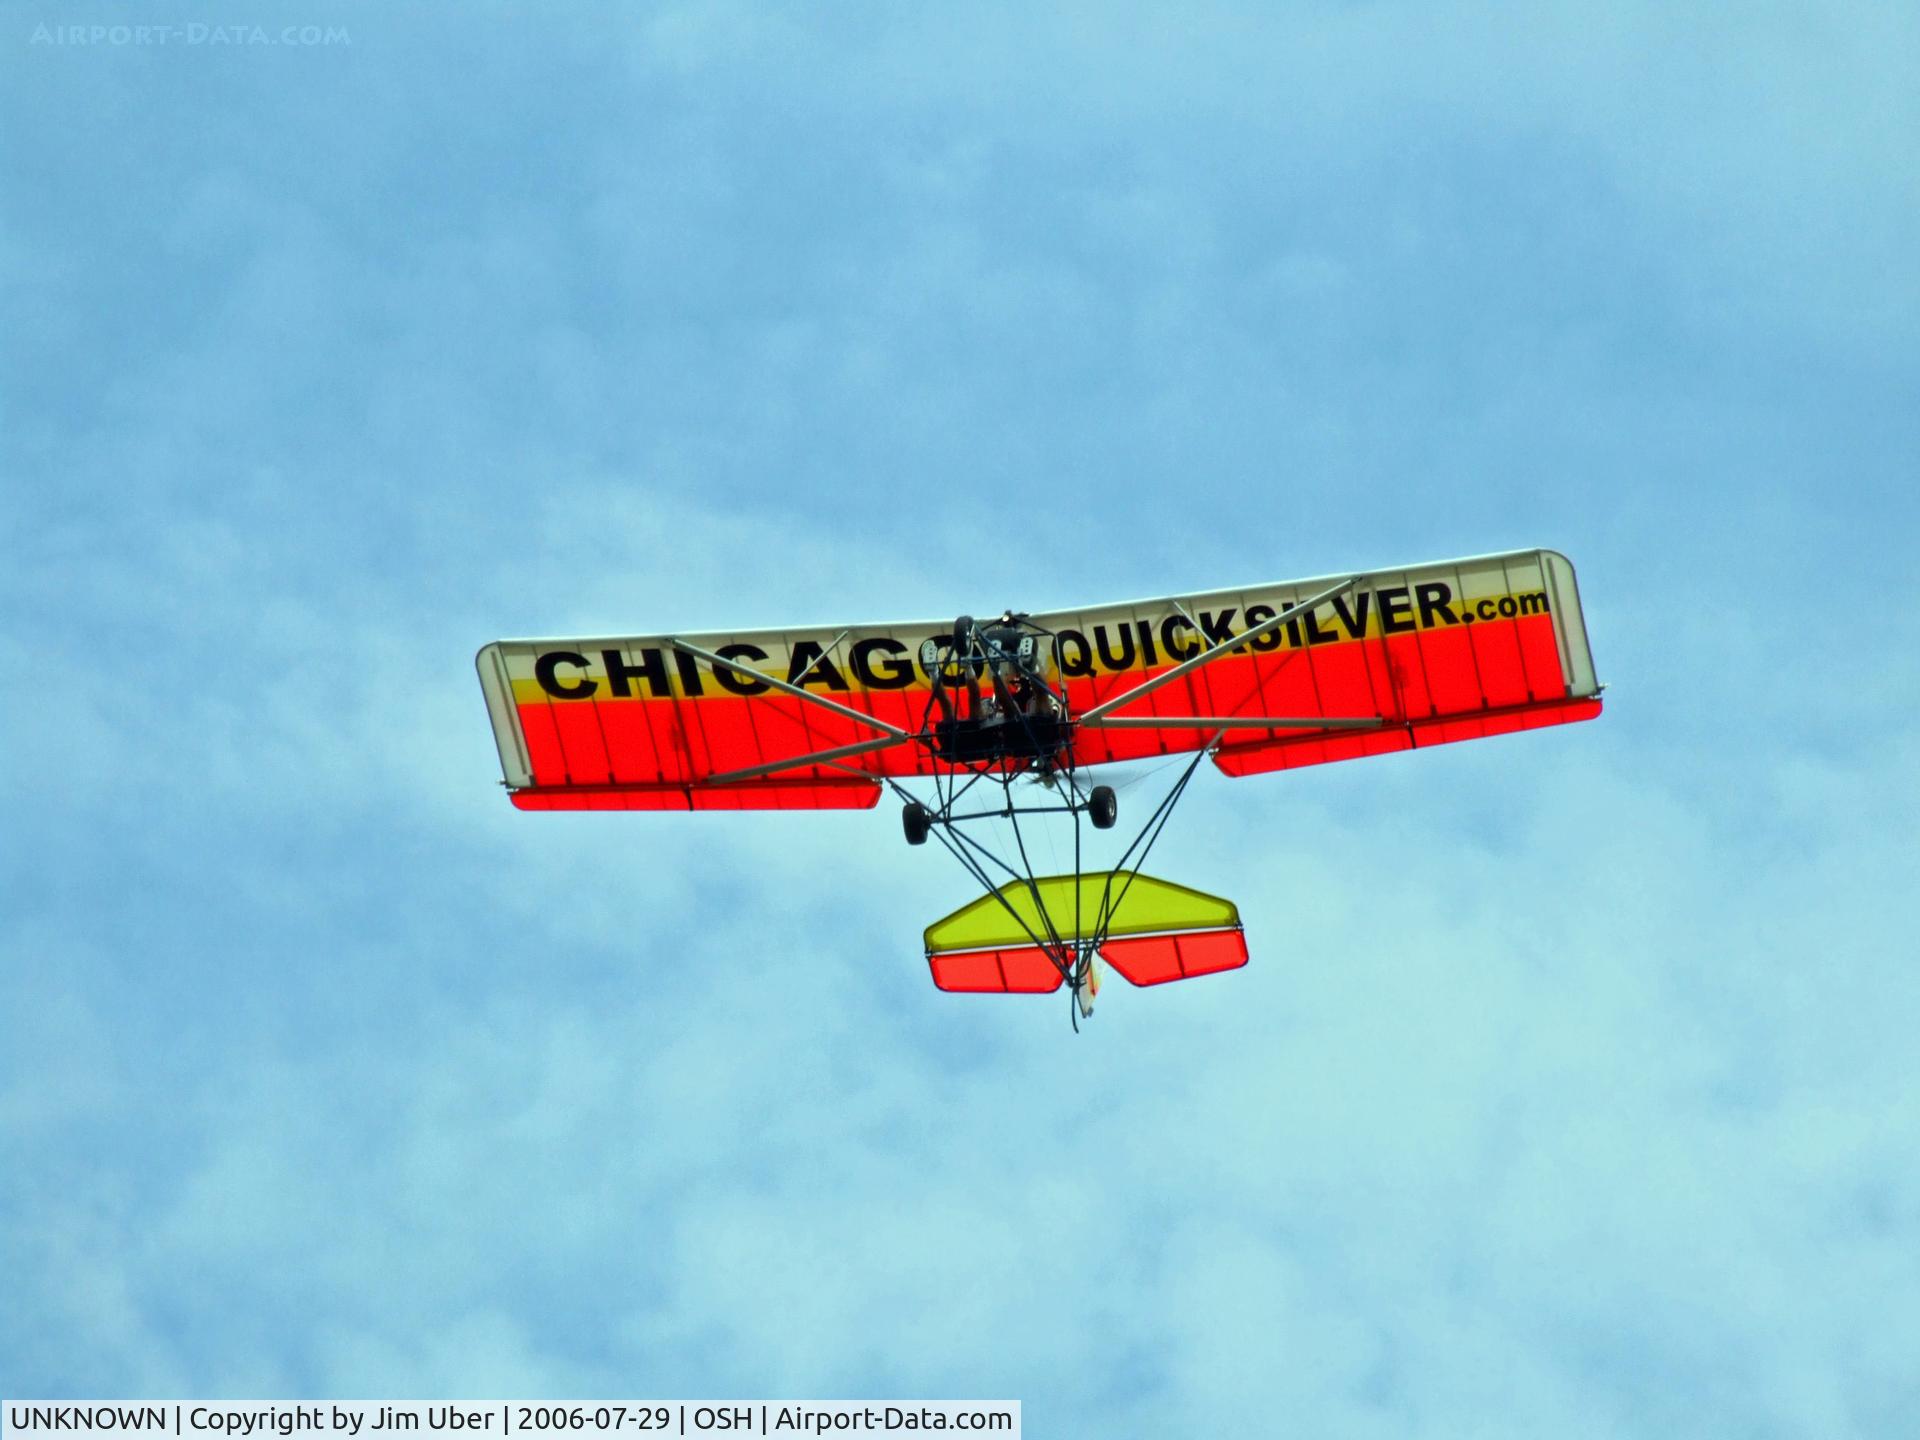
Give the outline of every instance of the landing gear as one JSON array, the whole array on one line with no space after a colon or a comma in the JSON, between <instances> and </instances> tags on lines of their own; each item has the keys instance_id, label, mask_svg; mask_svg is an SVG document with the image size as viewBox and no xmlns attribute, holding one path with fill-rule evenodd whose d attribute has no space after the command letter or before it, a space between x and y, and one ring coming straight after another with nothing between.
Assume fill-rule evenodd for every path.
<instances>
[{"instance_id":1,"label":"landing gear","mask_svg":"<svg viewBox=\"0 0 1920 1440\"><path fill-rule=\"evenodd\" d=\"M1117 906L1132 893L1135 911L1150 911L1137 869L1207 751L1197 749L1169 794L1159 801L1110 871L1083 871L1083 824L1105 833L1117 830L1119 806L1112 784L1094 785L1077 764L1075 698L1058 652L1059 636L1025 615L1006 612L995 618L958 615L949 633L916 634L915 674L926 682L918 729L872 747L909 741L920 748L912 763L867 769L902 802L901 824L907 844L922 848L932 836L981 887L984 896L948 919L970 918L952 934L968 936L967 944L928 941L928 960L942 989L986 988L1013 991L1070 991L1074 1023L1091 1014L1100 979L1099 959ZM1045 877L1033 872L1033 834L1022 835L1024 821L1044 815L1070 828L1073 872ZM821 765L870 748L857 742L801 758ZM1155 983L1163 974L1172 942L1155 940ZM1094 707L1092 726L1135 691L1126 691ZM917 798L901 781L911 775L929 784L931 795ZM1110 746L1100 743L1088 765L1111 761ZM967 929L982 917L992 917L984 929ZM1174 718L1211 725L1204 716ZM1098 898L1097 908L1082 903L1089 893Z\"/></svg>"}]
</instances>

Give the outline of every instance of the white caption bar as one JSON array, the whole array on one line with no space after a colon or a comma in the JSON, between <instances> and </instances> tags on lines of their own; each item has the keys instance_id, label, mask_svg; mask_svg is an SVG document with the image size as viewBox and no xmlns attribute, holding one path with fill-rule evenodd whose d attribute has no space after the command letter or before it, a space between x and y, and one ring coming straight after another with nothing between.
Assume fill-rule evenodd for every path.
<instances>
[{"instance_id":1,"label":"white caption bar","mask_svg":"<svg viewBox=\"0 0 1920 1440\"><path fill-rule=\"evenodd\" d=\"M0 1440L71 1440L76 1434L104 1440L160 1435L192 1440L262 1440L314 1434L341 1440L388 1440L398 1436L524 1437L528 1440L598 1440L602 1437L686 1436L719 1433L758 1436L896 1435L934 1433L1020 1437L1021 1417L1019 1401L892 1400L850 1401L781 1400L519 1401L297 1401L210 1402L169 1400L128 1402L7 1400L0 1429Z\"/></svg>"}]
</instances>

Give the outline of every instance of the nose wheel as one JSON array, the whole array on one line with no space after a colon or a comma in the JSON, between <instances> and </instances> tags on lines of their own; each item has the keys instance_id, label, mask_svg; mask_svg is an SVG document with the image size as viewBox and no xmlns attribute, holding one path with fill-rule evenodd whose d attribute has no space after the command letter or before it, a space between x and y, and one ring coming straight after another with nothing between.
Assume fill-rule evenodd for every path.
<instances>
[{"instance_id":1,"label":"nose wheel","mask_svg":"<svg viewBox=\"0 0 1920 1440\"><path fill-rule=\"evenodd\" d=\"M903 808L902 819L904 835L909 845L918 846L926 842L931 829L932 817L928 809L918 801L909 803Z\"/></svg>"}]
</instances>

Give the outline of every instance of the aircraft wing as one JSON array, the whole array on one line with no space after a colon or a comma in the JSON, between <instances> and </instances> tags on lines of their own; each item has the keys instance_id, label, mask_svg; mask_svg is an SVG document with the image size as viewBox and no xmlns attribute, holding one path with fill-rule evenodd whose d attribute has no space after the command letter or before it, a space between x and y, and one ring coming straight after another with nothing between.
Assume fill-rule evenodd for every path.
<instances>
[{"instance_id":1,"label":"aircraft wing","mask_svg":"<svg viewBox=\"0 0 1920 1440\"><path fill-rule=\"evenodd\" d=\"M937 634L944 644L953 627L917 624L667 635L501 641L482 647L476 660L511 798L522 809L799 809L872 807L881 795L881 776L926 773L927 753L904 738L923 729L931 689L916 659L921 641Z\"/></svg>"},{"instance_id":2,"label":"aircraft wing","mask_svg":"<svg viewBox=\"0 0 1920 1440\"><path fill-rule=\"evenodd\" d=\"M1228 775L1240 776L1594 718L1602 707L1572 563L1555 551L1535 550L1312 579L1047 617L1072 697L1080 764L1190 751L1218 736L1211 758ZM1227 641L1263 629L1254 639L1220 649Z\"/></svg>"},{"instance_id":3,"label":"aircraft wing","mask_svg":"<svg viewBox=\"0 0 1920 1440\"><path fill-rule=\"evenodd\" d=\"M1078 764L1093 764L1212 747L1215 764L1233 776L1592 718L1601 706L1572 566L1557 552L1537 550L1030 617L1052 637L1053 672L1071 698ZM879 800L883 778L931 773L930 752L910 739L927 725L931 689L917 657L923 640L949 641L950 621L785 630L499 641L481 648L476 661L511 799L522 809L758 809L869 808Z\"/></svg>"}]
</instances>

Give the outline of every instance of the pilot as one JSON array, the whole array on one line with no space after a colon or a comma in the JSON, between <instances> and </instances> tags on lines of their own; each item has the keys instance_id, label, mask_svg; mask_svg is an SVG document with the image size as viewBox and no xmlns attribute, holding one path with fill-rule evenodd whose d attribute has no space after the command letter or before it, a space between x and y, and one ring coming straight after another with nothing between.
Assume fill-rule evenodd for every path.
<instances>
[{"instance_id":1,"label":"pilot","mask_svg":"<svg viewBox=\"0 0 1920 1440\"><path fill-rule=\"evenodd\" d=\"M940 707L944 722L952 726L966 717L980 723L988 718L988 708L992 703L991 697L983 697L978 673L973 665L963 662L958 665L960 679L968 691L968 707L964 718L960 715L948 687L955 682L949 680L946 667L940 663L940 647L936 640L930 638L923 642L920 651L921 666L929 678L935 699ZM966 637L971 631L971 621L964 619L956 625L955 652L962 652L967 643Z\"/></svg>"},{"instance_id":2,"label":"pilot","mask_svg":"<svg viewBox=\"0 0 1920 1440\"><path fill-rule=\"evenodd\" d=\"M997 662L997 688L1006 696L1009 715L1032 717L1054 715L1057 709L1055 698L1045 684L1036 677L1037 642L1035 637L1004 619L985 633Z\"/></svg>"},{"instance_id":3,"label":"pilot","mask_svg":"<svg viewBox=\"0 0 1920 1440\"><path fill-rule=\"evenodd\" d=\"M1052 717L1058 710L1052 692L1030 672L1030 667L1035 648L1032 637L1022 635L1014 645L999 650L994 671L994 689L1001 698L1003 714L1010 719L1025 717Z\"/></svg>"},{"instance_id":4,"label":"pilot","mask_svg":"<svg viewBox=\"0 0 1920 1440\"><path fill-rule=\"evenodd\" d=\"M983 656L991 685L983 694L978 663L959 662L959 681L965 684L969 696L966 718L985 726L1023 717L1055 715L1057 708L1051 692L1028 673L1036 652L1036 640L1008 620L988 626L976 626L968 616L956 622L952 660L957 656ZM956 684L940 661L940 645L930 638L921 645L920 658L945 722L951 726L962 718L949 688Z\"/></svg>"}]
</instances>

